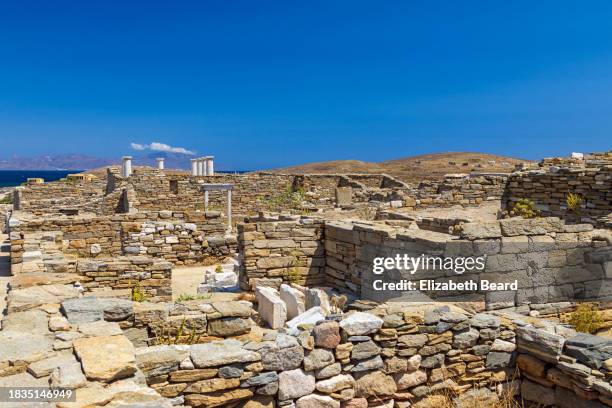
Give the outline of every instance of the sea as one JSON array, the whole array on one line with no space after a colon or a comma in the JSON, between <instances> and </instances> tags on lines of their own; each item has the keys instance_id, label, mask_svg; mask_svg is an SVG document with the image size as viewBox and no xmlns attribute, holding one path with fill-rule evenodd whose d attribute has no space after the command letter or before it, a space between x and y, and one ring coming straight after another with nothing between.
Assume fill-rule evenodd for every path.
<instances>
[{"instance_id":1,"label":"sea","mask_svg":"<svg viewBox=\"0 0 612 408\"><path fill-rule=\"evenodd\" d=\"M69 174L81 172L81 170L0 170L0 188L7 187L19 186L29 178L43 178L46 182L51 181L55 181L65 177Z\"/></svg>"}]
</instances>

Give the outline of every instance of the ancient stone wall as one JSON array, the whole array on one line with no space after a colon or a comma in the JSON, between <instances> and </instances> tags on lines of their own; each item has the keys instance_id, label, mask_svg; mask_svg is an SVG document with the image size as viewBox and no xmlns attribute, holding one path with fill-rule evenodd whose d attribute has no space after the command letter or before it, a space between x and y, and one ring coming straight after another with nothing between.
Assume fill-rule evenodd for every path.
<instances>
[{"instance_id":1,"label":"ancient stone wall","mask_svg":"<svg viewBox=\"0 0 612 408\"><path fill-rule=\"evenodd\" d=\"M284 219L258 221L257 217L253 222L238 224L238 248L242 258L240 274L240 284L243 289L251 289L257 284L279 287L281 283L295 283L310 286L321 285L325 283L324 267L325 263L323 243L324 220L297 216Z\"/></svg>"},{"instance_id":2,"label":"ancient stone wall","mask_svg":"<svg viewBox=\"0 0 612 408\"><path fill-rule=\"evenodd\" d=\"M48 274L49 279L56 278L79 281L85 292L95 292L100 290L115 291L127 290L128 294L135 287L143 297L150 301L167 301L172 299L171 284L172 263L146 256L117 256L110 258L76 258L65 255L62 251L62 233L57 231L28 233L11 231L10 235L11 249L11 268L12 274L17 276L38 275L43 277Z\"/></svg>"},{"instance_id":3,"label":"ancient stone wall","mask_svg":"<svg viewBox=\"0 0 612 408\"><path fill-rule=\"evenodd\" d=\"M609 363L611 340L577 333L565 325L542 321L533 326L528 317L512 315L474 314L446 306L423 305L419 306L397 303L379 305L365 312L354 312L312 320L311 324L292 324L284 331L252 332L248 319L254 313L249 302L227 302L139 303L124 299L88 296L82 297L69 281L42 285L18 278L11 287L8 298L9 309L0 332L0 381L14 387L33 375L55 386L70 386L76 389L78 404L145 401L147 405L168 408L172 405L252 407L255 403L265 406L328 407L365 407L498 406L514 396L530 402L567 408L584 406L599 408L612 405L611 374ZM137 386L137 375L143 375L147 383ZM169 344L179 337L184 339L184 344Z\"/></svg>"},{"instance_id":4,"label":"ancient stone wall","mask_svg":"<svg viewBox=\"0 0 612 408\"><path fill-rule=\"evenodd\" d=\"M121 256L111 258L81 259L76 261L76 274L82 277L80 282L86 290L94 292L101 289L112 290L134 289L148 301L172 301L171 277L173 264L150 257L138 256Z\"/></svg>"},{"instance_id":5,"label":"ancient stone wall","mask_svg":"<svg viewBox=\"0 0 612 408\"><path fill-rule=\"evenodd\" d=\"M510 211L519 199L528 199L534 202L543 216L556 216L574 222L588 222L595 225L603 225L597 220L608 215L612 212L612 164L595 167L564 167L550 166L535 170L515 172L509 178L507 187L503 197L503 206ZM579 195L582 199L582 203L578 212L568 209L567 198L570 193Z\"/></svg>"},{"instance_id":6,"label":"ancient stone wall","mask_svg":"<svg viewBox=\"0 0 612 408\"><path fill-rule=\"evenodd\" d=\"M62 231L63 250L65 254L89 258L128 255L148 255L155 258L162 258L176 265L201 263L212 257L226 256L236 251L236 241L234 236L226 235L227 221L216 212L179 212L161 211L107 216L73 216L35 218L21 212L13 213L11 231L15 233L25 233L37 231Z\"/></svg>"},{"instance_id":7,"label":"ancient stone wall","mask_svg":"<svg viewBox=\"0 0 612 408\"><path fill-rule=\"evenodd\" d=\"M517 289L495 290L449 290L445 291L425 290L419 294L446 301L473 301L485 303L487 308L496 309L581 299L609 299L612 295L612 280L607 272L612 260L609 230L594 230L590 224L566 225L557 218L543 218L534 220L508 219L483 223L465 223L460 237L424 230L405 229L373 223L331 221L325 225L325 248L326 272L330 286L347 289L359 296L377 300L387 300L393 297L410 296L410 291L373 291L374 280L381 279L388 282L430 280L436 283L473 281L478 282L485 280L498 283L509 283L517 281ZM393 257L399 254L418 257L424 254L431 258L486 257L484 268L464 271L460 274L440 268L420 270L413 274L401 269L394 269L379 276L372 273L374 258Z\"/></svg>"},{"instance_id":8,"label":"ancient stone wall","mask_svg":"<svg viewBox=\"0 0 612 408\"><path fill-rule=\"evenodd\" d=\"M487 314L466 315L446 307L430 308L424 313L404 305L390 305L368 313L349 314L338 321L327 320L293 334L271 333L262 341L245 342L229 340L193 345L189 347L161 346L139 349L136 354L138 366L142 369L150 386L168 398L184 397L187 404L198 406L222 405L244 400L256 401L261 404L295 405L299 407L381 406L422 407L454 405L458 407L497 406L517 395L529 402L566 407L588 406L598 408L611 405L612 389L609 384L610 373L601 360L610 354L589 348L594 344L609 348L611 340L576 333L565 326L550 324L545 328L537 328L521 319L510 319ZM165 356L166 371L153 370L160 354Z\"/></svg>"},{"instance_id":9,"label":"ancient stone wall","mask_svg":"<svg viewBox=\"0 0 612 408\"><path fill-rule=\"evenodd\" d=\"M10 212L12 209L12 204L0 204L0 232L4 232L6 229L7 223L8 217L9 219Z\"/></svg>"},{"instance_id":10,"label":"ancient stone wall","mask_svg":"<svg viewBox=\"0 0 612 408\"><path fill-rule=\"evenodd\" d=\"M90 181L84 180L76 180L52 182L41 184L33 184L17 188L14 193L15 197L16 209L32 212L38 214L58 213L62 209L71 209L85 207L90 203L101 199L104 194L106 184L106 180L100 179L95 179Z\"/></svg>"},{"instance_id":11,"label":"ancient stone wall","mask_svg":"<svg viewBox=\"0 0 612 408\"><path fill-rule=\"evenodd\" d=\"M113 320L118 322L124 333L136 347L142 347L153 346L179 340L194 343L198 343L249 334L254 324L251 318L255 313L252 303L245 301L213 301L209 303L202 300L182 300L178 303L170 302L133 302L129 299L126 307L133 311Z\"/></svg>"},{"instance_id":12,"label":"ancient stone wall","mask_svg":"<svg viewBox=\"0 0 612 408\"><path fill-rule=\"evenodd\" d=\"M484 174L462 175L448 175L443 181L439 182L433 181L421 182L414 191L414 196L417 208L438 207L443 207L456 205L469 206L477 206L485 201L500 200L505 190L508 174Z\"/></svg>"},{"instance_id":13,"label":"ancient stone wall","mask_svg":"<svg viewBox=\"0 0 612 408\"><path fill-rule=\"evenodd\" d=\"M519 392L523 399L539 403L544 406L554 406L562 408L584 407L601 408L612 405L612 387L608 380L611 373L609 364L606 360L612 347L612 339L581 333L576 334L573 330L559 326L553 327L549 323L548 327L520 326L516 328L518 351L516 365L521 374L522 380Z\"/></svg>"},{"instance_id":14,"label":"ancient stone wall","mask_svg":"<svg viewBox=\"0 0 612 408\"><path fill-rule=\"evenodd\" d=\"M194 177L185 172L160 170L146 167L136 167L128 179L121 177L118 168L112 167L107 170L106 180L58 182L25 186L19 189L17 198L18 208L41 215L58 213L62 211L75 211L106 215L135 211L192 211L204 209L204 194L201 187L201 183L229 183L234 185L232 203L235 214L252 215L277 203L279 197L291 191L304 191L304 202L312 206L333 208L336 187L350 186L355 190L354 202L366 202L371 200L388 201L398 198L397 193L409 191L409 186L385 174L309 175L298 175L269 173L229 174L219 173L212 176L202 176ZM209 208L225 211L226 199L222 192L209 192ZM273 208L277 210L291 208Z\"/></svg>"}]
</instances>

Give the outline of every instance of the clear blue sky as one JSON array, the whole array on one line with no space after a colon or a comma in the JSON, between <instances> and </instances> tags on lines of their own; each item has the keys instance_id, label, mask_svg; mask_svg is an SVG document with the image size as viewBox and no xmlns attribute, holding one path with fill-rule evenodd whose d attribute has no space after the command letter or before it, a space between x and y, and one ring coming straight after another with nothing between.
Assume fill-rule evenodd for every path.
<instances>
[{"instance_id":1,"label":"clear blue sky","mask_svg":"<svg viewBox=\"0 0 612 408\"><path fill-rule=\"evenodd\" d=\"M131 152L130 144L158 142L216 156L218 168L248 169L336 159L382 160L438 151L481 151L529 158L612 149L612 1L305 1L225 1L178 2L2 1L0 5L0 157L74 152L114 158Z\"/></svg>"}]
</instances>

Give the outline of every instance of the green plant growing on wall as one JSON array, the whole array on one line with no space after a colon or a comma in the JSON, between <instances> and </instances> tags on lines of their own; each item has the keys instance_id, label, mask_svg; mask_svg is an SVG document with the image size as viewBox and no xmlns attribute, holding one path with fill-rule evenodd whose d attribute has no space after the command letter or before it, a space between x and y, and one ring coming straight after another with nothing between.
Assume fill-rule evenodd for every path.
<instances>
[{"instance_id":1,"label":"green plant growing on wall","mask_svg":"<svg viewBox=\"0 0 612 408\"><path fill-rule=\"evenodd\" d=\"M131 292L132 301L141 303L147 301L148 296L147 295L145 290L141 287L140 282L137 282L132 288L132 294Z\"/></svg>"},{"instance_id":2,"label":"green plant growing on wall","mask_svg":"<svg viewBox=\"0 0 612 408\"><path fill-rule=\"evenodd\" d=\"M292 209L299 210L305 200L305 191L300 187L295 190L288 186L285 190L278 194L270 197L263 200L264 207L269 211L277 212L283 210Z\"/></svg>"},{"instance_id":3,"label":"green plant growing on wall","mask_svg":"<svg viewBox=\"0 0 612 408\"><path fill-rule=\"evenodd\" d=\"M206 300L211 298L212 297L212 293L210 293L194 295L184 293L179 295L176 301L178 303L189 301L198 300Z\"/></svg>"},{"instance_id":4,"label":"green plant growing on wall","mask_svg":"<svg viewBox=\"0 0 612 408\"><path fill-rule=\"evenodd\" d=\"M566 322L570 324L575 328L576 331L580 332L593 334L602 326L603 320L596 306L594 305L584 303L577 306L575 311L569 314L569 317Z\"/></svg>"},{"instance_id":5,"label":"green plant growing on wall","mask_svg":"<svg viewBox=\"0 0 612 408\"><path fill-rule=\"evenodd\" d=\"M221 265L217 265L215 269L215 272L218 273L222 273L223 271L223 269Z\"/></svg>"},{"instance_id":6,"label":"green plant growing on wall","mask_svg":"<svg viewBox=\"0 0 612 408\"><path fill-rule=\"evenodd\" d=\"M535 209L535 203L529 199L523 198L517 201L510 212L510 216L519 216L527 219L530 218L534 218L539 217L539 211Z\"/></svg>"},{"instance_id":7,"label":"green plant growing on wall","mask_svg":"<svg viewBox=\"0 0 612 408\"><path fill-rule=\"evenodd\" d=\"M569 211L573 212L576 216L580 216L581 208L583 200L582 196L579 194L569 193L566 198L566 203Z\"/></svg>"},{"instance_id":8,"label":"green plant growing on wall","mask_svg":"<svg viewBox=\"0 0 612 408\"><path fill-rule=\"evenodd\" d=\"M288 283L298 284L301 279L301 277L296 261L292 262L292 266L287 269L287 275L286 275Z\"/></svg>"},{"instance_id":9,"label":"green plant growing on wall","mask_svg":"<svg viewBox=\"0 0 612 408\"><path fill-rule=\"evenodd\" d=\"M186 328L186 319L183 318L180 325L175 334L172 334L172 327L163 324L159 329L160 330L154 329L155 339L155 344L160 345L193 344L199 341L201 334L198 334L196 329L191 327L191 326L188 322Z\"/></svg>"}]
</instances>

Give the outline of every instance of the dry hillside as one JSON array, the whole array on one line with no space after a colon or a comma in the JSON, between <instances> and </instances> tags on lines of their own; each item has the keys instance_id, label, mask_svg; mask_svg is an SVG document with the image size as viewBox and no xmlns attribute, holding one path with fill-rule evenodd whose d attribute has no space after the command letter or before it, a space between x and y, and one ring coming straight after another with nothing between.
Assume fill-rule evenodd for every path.
<instances>
[{"instance_id":1,"label":"dry hillside","mask_svg":"<svg viewBox=\"0 0 612 408\"><path fill-rule=\"evenodd\" d=\"M386 173L408 182L415 182L427 179L439 179L449 173L490 172L511 172L516 164L529 162L526 160L483 153L459 152L438 153L415 156L375 163L352 160L343 160L313 163L271 170L277 173L309 174L318 173Z\"/></svg>"}]
</instances>

